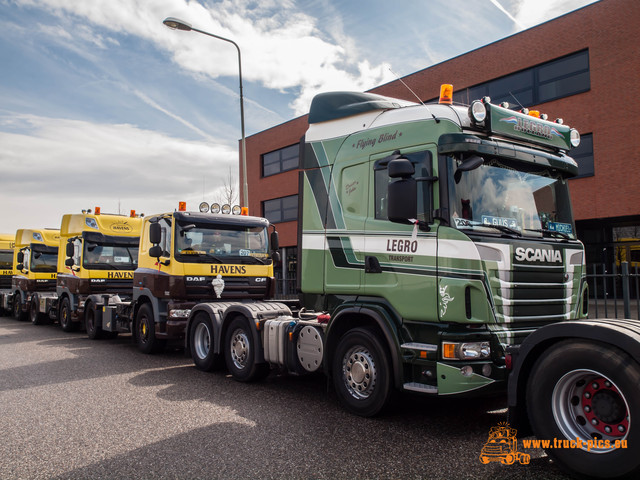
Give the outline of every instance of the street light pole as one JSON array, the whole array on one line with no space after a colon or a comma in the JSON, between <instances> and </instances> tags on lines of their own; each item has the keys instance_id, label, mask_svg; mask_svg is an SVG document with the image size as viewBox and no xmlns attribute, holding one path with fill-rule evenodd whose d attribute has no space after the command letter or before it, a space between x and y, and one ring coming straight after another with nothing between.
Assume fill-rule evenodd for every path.
<instances>
[{"instance_id":1,"label":"street light pole","mask_svg":"<svg viewBox=\"0 0 640 480\"><path fill-rule=\"evenodd\" d=\"M241 52L237 43L230 39L213 34L193 27L188 23L173 17L167 17L163 22L168 28L186 31L193 31L224 41L233 44L237 50L238 57L239 79L240 108L241 124L242 163L241 173L242 181L242 198L243 206L248 207L248 191L247 176L246 153L244 110L242 74Z\"/></svg>"}]
</instances>

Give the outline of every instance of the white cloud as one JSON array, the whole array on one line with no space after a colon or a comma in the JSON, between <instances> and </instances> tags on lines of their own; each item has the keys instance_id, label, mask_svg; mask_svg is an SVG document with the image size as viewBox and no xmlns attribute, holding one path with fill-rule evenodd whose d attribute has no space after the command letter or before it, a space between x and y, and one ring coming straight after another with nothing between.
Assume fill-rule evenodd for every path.
<instances>
[{"instance_id":1,"label":"white cloud","mask_svg":"<svg viewBox=\"0 0 640 480\"><path fill-rule=\"evenodd\" d=\"M598 0L512 0L512 5L511 10L516 23L520 25L524 28L529 28L561 15L563 15L588 4L593 3Z\"/></svg>"},{"instance_id":2,"label":"white cloud","mask_svg":"<svg viewBox=\"0 0 640 480\"><path fill-rule=\"evenodd\" d=\"M316 19L297 10L293 2L257 2L245 0L224 0L215 4L215 8L207 8L199 3L181 0L95 0L79 2L75 0L18 0L19 4L47 8L60 17L71 16L82 17L94 24L113 31L142 37L152 41L172 54L174 61L187 70L214 78L238 75L237 53L232 45L193 32L169 31L161 22L167 16L175 16L193 24L196 28L235 40L242 50L243 76L245 81L256 81L268 88L281 91L291 91L299 97L292 103L296 116L308 112L309 100L316 92L329 89L358 90L368 89L393 78L384 64L354 63L353 59L357 54L353 40L334 28L335 38L320 30ZM79 32L103 48L106 40L87 29Z\"/></svg>"},{"instance_id":3,"label":"white cloud","mask_svg":"<svg viewBox=\"0 0 640 480\"><path fill-rule=\"evenodd\" d=\"M0 132L0 165L3 171L0 203L3 207L3 230L11 231L24 227L24 215L28 211L29 225L35 227L54 226L62 214L102 205L103 212L115 212L121 200L123 211L134 209L139 212L154 213L173 210L181 199L187 201L190 209L196 209L204 194L208 201L220 185L217 178L237 169L238 155L235 147L183 140L123 124L118 125L98 124L81 121L41 117L4 112L0 117L0 125L13 132Z\"/></svg>"}]
</instances>

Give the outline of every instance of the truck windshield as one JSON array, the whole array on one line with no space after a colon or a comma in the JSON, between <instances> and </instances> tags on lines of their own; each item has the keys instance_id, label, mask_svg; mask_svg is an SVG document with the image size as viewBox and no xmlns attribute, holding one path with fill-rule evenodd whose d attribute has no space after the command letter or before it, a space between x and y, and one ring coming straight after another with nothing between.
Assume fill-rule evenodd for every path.
<instances>
[{"instance_id":1,"label":"truck windshield","mask_svg":"<svg viewBox=\"0 0 640 480\"><path fill-rule=\"evenodd\" d=\"M100 270L136 270L138 259L138 246L131 245L129 242L122 244L115 242L96 243L86 239L84 243L83 252L83 267L87 269Z\"/></svg>"},{"instance_id":2,"label":"truck windshield","mask_svg":"<svg viewBox=\"0 0 640 480\"><path fill-rule=\"evenodd\" d=\"M30 258L30 271L37 273L53 273L57 272L57 255L58 249L54 247L50 247L43 245L33 245L32 243Z\"/></svg>"},{"instance_id":3,"label":"truck windshield","mask_svg":"<svg viewBox=\"0 0 640 480\"><path fill-rule=\"evenodd\" d=\"M268 240L267 229L262 226L249 227L238 225L186 224L176 224L175 256L179 261L190 263L226 263L267 264L271 262L268 252Z\"/></svg>"},{"instance_id":4,"label":"truck windshield","mask_svg":"<svg viewBox=\"0 0 640 480\"><path fill-rule=\"evenodd\" d=\"M449 201L450 212L453 226L461 230L472 230L478 233L494 233L532 237L549 237L565 239L576 239L571 209L567 180L549 169L532 166L528 166L500 158L485 158L484 164L470 171L458 172L457 179L455 173L461 162L460 157L447 157Z\"/></svg>"},{"instance_id":5,"label":"truck windshield","mask_svg":"<svg viewBox=\"0 0 640 480\"><path fill-rule=\"evenodd\" d=\"M12 269L13 267L13 253L11 252L0 251L0 269L6 270L7 269Z\"/></svg>"}]
</instances>

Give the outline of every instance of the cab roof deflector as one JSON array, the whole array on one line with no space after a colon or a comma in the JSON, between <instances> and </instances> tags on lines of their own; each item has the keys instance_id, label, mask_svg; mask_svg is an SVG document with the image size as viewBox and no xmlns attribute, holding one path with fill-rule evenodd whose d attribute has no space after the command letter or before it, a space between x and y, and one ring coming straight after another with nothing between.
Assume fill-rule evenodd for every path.
<instances>
[{"instance_id":1,"label":"cab roof deflector","mask_svg":"<svg viewBox=\"0 0 640 480\"><path fill-rule=\"evenodd\" d=\"M413 103L369 93L351 92L327 92L316 95L312 101L308 119L309 124L319 123L351 116L371 111L393 109L405 106L414 105Z\"/></svg>"}]
</instances>

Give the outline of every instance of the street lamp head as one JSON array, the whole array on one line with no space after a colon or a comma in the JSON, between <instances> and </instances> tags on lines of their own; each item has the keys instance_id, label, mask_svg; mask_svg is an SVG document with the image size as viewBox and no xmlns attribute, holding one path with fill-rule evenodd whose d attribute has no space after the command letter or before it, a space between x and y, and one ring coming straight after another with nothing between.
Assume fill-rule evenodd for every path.
<instances>
[{"instance_id":1,"label":"street lamp head","mask_svg":"<svg viewBox=\"0 0 640 480\"><path fill-rule=\"evenodd\" d=\"M174 17L167 17L163 22L166 26L172 29L175 29L187 31L191 31L192 29L191 25L188 23Z\"/></svg>"}]
</instances>

